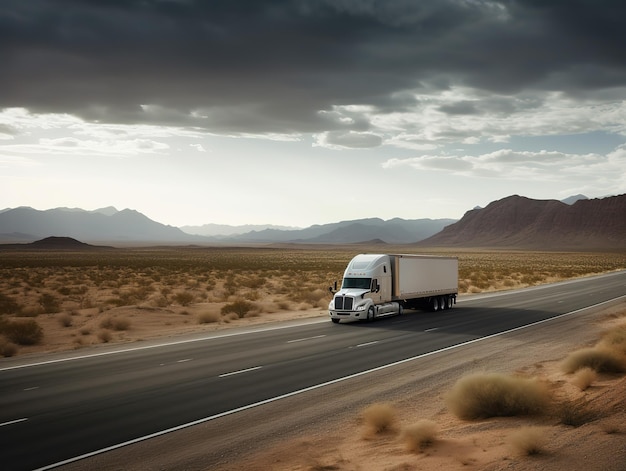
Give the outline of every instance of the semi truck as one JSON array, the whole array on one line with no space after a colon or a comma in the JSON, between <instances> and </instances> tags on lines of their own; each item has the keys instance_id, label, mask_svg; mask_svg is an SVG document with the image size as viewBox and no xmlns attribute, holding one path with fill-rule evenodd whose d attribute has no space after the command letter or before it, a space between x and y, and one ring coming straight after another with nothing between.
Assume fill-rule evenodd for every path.
<instances>
[{"instance_id":1,"label":"semi truck","mask_svg":"<svg viewBox=\"0 0 626 471\"><path fill-rule=\"evenodd\" d=\"M342 320L364 320L371 321L378 317L402 314L405 308L416 309L428 309L434 311L451 309L456 302L458 291L458 259L454 257L425 255L391 254L358 254L348 264L344 273L340 289L337 291L337 282L328 289L334 295L329 304L329 314L333 323L338 323Z\"/></svg>"}]
</instances>

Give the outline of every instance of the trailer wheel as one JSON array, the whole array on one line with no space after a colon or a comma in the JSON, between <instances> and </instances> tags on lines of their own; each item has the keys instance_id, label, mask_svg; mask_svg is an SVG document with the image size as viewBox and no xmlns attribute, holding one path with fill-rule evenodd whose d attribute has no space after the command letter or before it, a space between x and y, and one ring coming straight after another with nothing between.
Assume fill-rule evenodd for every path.
<instances>
[{"instance_id":1,"label":"trailer wheel","mask_svg":"<svg viewBox=\"0 0 626 471\"><path fill-rule=\"evenodd\" d=\"M336 324L338 324L340 321L340 319L335 318L331 318L331 321Z\"/></svg>"},{"instance_id":2,"label":"trailer wheel","mask_svg":"<svg viewBox=\"0 0 626 471\"><path fill-rule=\"evenodd\" d=\"M404 313L404 309L402 305L403 304L400 304L398 310L398 315L403 315Z\"/></svg>"},{"instance_id":3,"label":"trailer wheel","mask_svg":"<svg viewBox=\"0 0 626 471\"><path fill-rule=\"evenodd\" d=\"M447 309L452 309L453 305L453 300L451 296L446 296L446 303Z\"/></svg>"},{"instance_id":4,"label":"trailer wheel","mask_svg":"<svg viewBox=\"0 0 626 471\"><path fill-rule=\"evenodd\" d=\"M448 305L448 301L451 299L447 296L442 296L441 299L440 303L441 305L441 310L443 311L447 309L450 309L450 306Z\"/></svg>"},{"instance_id":5,"label":"trailer wheel","mask_svg":"<svg viewBox=\"0 0 626 471\"><path fill-rule=\"evenodd\" d=\"M431 297L431 308L433 312L435 312L439 310L439 300L437 297L433 297L432 299Z\"/></svg>"},{"instance_id":6,"label":"trailer wheel","mask_svg":"<svg viewBox=\"0 0 626 471\"><path fill-rule=\"evenodd\" d=\"M374 320L375 318L375 310L374 306L370 306L367 313L367 321L370 322Z\"/></svg>"}]
</instances>

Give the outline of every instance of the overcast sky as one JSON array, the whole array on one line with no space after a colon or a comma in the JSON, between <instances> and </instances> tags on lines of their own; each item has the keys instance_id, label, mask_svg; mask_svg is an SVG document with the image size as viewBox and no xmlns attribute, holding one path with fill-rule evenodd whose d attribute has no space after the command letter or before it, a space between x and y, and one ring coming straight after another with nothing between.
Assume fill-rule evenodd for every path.
<instances>
[{"instance_id":1,"label":"overcast sky","mask_svg":"<svg viewBox=\"0 0 626 471\"><path fill-rule=\"evenodd\" d=\"M514 194L540 199L561 199L580 192L592 198L626 193L626 4L623 0L89 0L1 0L0 5L0 208L30 206L40 210L61 207L134 209L159 222L177 226L206 224L274 224L300 227L361 218L460 218L468 209Z\"/></svg>"}]
</instances>

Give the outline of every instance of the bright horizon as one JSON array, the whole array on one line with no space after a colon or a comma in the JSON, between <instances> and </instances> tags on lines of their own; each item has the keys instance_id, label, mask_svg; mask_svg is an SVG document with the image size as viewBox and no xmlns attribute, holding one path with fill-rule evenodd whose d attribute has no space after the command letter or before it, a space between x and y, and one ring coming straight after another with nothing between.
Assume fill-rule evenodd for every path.
<instances>
[{"instance_id":1,"label":"bright horizon","mask_svg":"<svg viewBox=\"0 0 626 471\"><path fill-rule=\"evenodd\" d=\"M534 199L562 199L581 193L592 199L626 193L626 34L619 20L626 14L626 4L574 1L556 5L520 0L426 0L421 2L352 0L262 0L241 4L173 0L108 3L6 0L0 8L4 39L0 54L0 208L28 206L41 210L63 207L93 210L110 206L138 211L157 222L178 227L209 224L307 227L362 218L460 219L466 211L515 194Z\"/></svg>"}]
</instances>

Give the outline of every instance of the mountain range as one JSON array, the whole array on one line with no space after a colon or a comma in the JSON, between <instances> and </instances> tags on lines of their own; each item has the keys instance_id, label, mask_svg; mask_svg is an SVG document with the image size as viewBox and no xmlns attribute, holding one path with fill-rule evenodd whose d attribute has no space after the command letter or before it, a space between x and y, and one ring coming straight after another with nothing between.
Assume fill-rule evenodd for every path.
<instances>
[{"instance_id":1,"label":"mountain range","mask_svg":"<svg viewBox=\"0 0 626 471\"><path fill-rule=\"evenodd\" d=\"M133 210L127 209L119 211L111 207L90 211L73 208L58 208L42 211L28 207L0 210L0 243L28 243L47 237L70 237L84 242L97 243L138 245L143 244L197 244L220 243L302 243L333 244L366 242L377 239L385 242L400 244L416 242L437 233L456 220L452 219L429 219L407 220L397 218L387 221L378 218L349 221L313 226L303 229L280 229L273 226L241 233L241 227L221 226L231 234L208 236L188 233L177 227L160 224Z\"/></svg>"},{"instance_id":2,"label":"mountain range","mask_svg":"<svg viewBox=\"0 0 626 471\"><path fill-rule=\"evenodd\" d=\"M626 248L626 194L598 199L579 199L570 204L555 200L535 200L516 195L492 202L486 207L468 211L459 221L446 227L439 233L419 242L422 246L469 247L502 247L556 249L567 249L590 248L595 249L618 248Z\"/></svg>"},{"instance_id":3,"label":"mountain range","mask_svg":"<svg viewBox=\"0 0 626 471\"><path fill-rule=\"evenodd\" d=\"M589 199L582 195L573 196L565 200L539 200L513 195L491 203L484 208L477 207L467 212L460 220L448 219L425 219L407 220L398 218L387 220L376 218L354 220L314 226L302 229L274 226L223 226L213 225L176 227L161 224L134 210L109 207L91 211L74 208L59 208L41 211L28 207L9 208L0 211L0 244L17 243L28 243L48 237L69 237L88 243L127 245L165 244L268 243L349 244L361 243L416 244L421 246L543 248L547 249L626 248L626 195ZM214 234L210 236L196 233L203 231Z\"/></svg>"}]
</instances>

